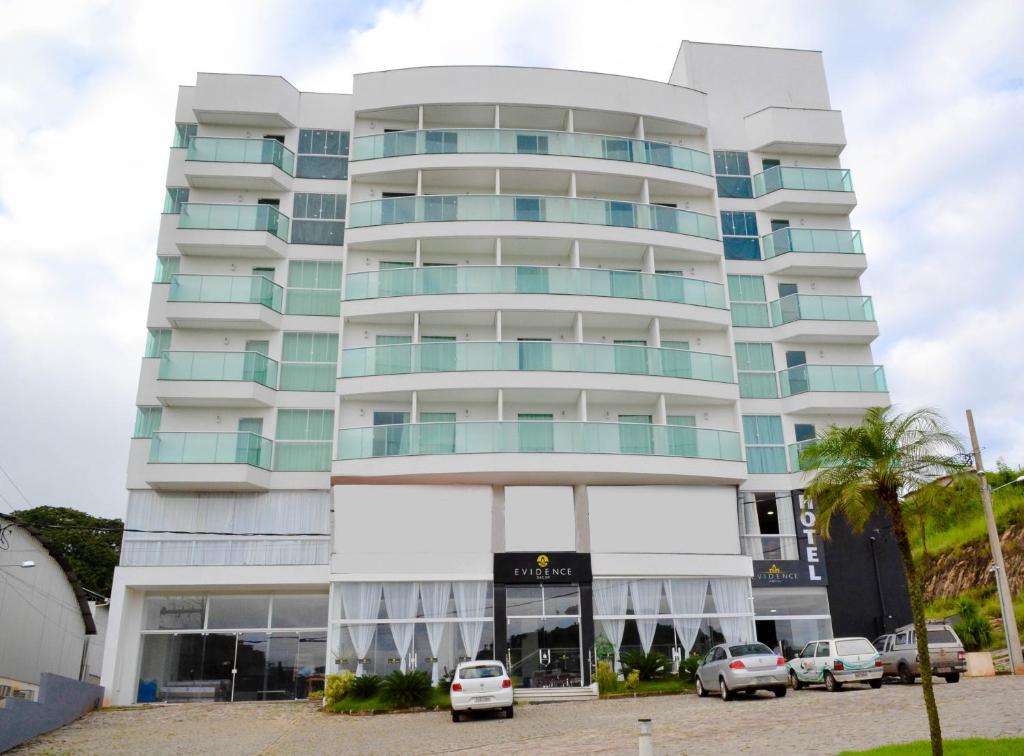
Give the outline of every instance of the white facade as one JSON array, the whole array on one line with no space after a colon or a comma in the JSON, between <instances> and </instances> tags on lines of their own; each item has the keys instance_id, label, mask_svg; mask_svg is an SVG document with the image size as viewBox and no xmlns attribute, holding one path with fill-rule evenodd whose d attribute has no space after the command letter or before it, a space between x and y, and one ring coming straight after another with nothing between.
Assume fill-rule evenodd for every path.
<instances>
[{"instance_id":1,"label":"white facade","mask_svg":"<svg viewBox=\"0 0 1024 756\"><path fill-rule=\"evenodd\" d=\"M874 314L858 283L865 261L859 235L849 227L856 196L838 158L845 143L841 114L831 110L820 53L684 43L668 83L576 71L472 66L404 69L356 75L352 95L301 93L279 77L199 74L196 86L181 87L148 325L151 331L136 401L142 409L128 467L128 526L152 532L128 535L115 581L103 682L111 701L289 697L339 668L442 668L477 653L503 653L533 685L585 683L597 645L689 650L714 637L753 638L757 597L750 592L755 560L797 560L798 544L788 495L802 486L797 444L828 425L855 422L866 407L889 403L881 370L873 365ZM495 555L540 552L588 554L594 580L583 588L548 587L539 599L495 581ZM828 632L825 588L803 588L804 607L770 611L795 623L786 633ZM242 671L242 655L294 671L287 681ZM152 659L169 654L201 660L159 670ZM319 665L302 656L303 647L323 653ZM540 663L555 648L567 662Z\"/></svg>"}]
</instances>

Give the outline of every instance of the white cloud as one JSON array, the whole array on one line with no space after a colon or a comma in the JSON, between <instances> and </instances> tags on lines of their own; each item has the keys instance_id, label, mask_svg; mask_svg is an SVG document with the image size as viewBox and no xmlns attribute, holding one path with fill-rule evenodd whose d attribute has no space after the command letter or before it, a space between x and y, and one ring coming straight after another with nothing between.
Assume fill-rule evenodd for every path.
<instances>
[{"instance_id":1,"label":"white cloud","mask_svg":"<svg viewBox=\"0 0 1024 756\"><path fill-rule=\"evenodd\" d=\"M3 352L0 460L36 503L68 504L110 514L122 511L124 471L149 288L177 85L191 83L199 70L284 74L301 89L349 92L353 72L430 64L479 63L558 66L666 79L681 39L824 49L835 107L843 108L850 145L842 160L852 169L861 204L852 221L864 230L870 267L863 286L875 297L883 335L877 358L887 364L894 398L904 404L936 403L959 423L962 407L973 403L989 449L1013 462L1024 462L1024 433L1014 416L1021 408L1020 363L1012 349L1023 340L1018 296L1023 284L1014 225L1024 166L1015 139L1024 110L1024 50L1017 42L1024 6L1011 2L898 6L879 2L856 6L813 2L733 3L524 0L513 4L432 0L394 4L374 12L323 4L205 2L153 3L7 0L0 32L0 69L18 72L0 83L0 250L6 287L0 302L0 348ZM359 29L347 28L346 17L358 18Z\"/></svg>"}]
</instances>

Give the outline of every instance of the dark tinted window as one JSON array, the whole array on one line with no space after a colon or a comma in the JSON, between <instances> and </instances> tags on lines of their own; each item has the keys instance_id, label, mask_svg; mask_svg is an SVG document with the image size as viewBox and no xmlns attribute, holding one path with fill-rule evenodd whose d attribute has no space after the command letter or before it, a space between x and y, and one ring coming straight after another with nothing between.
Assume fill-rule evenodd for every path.
<instances>
[{"instance_id":1,"label":"dark tinted window","mask_svg":"<svg viewBox=\"0 0 1024 756\"><path fill-rule=\"evenodd\" d=\"M749 177L740 177L718 176L716 182L719 196L729 198L752 198L753 196L751 181Z\"/></svg>"},{"instance_id":2,"label":"dark tinted window","mask_svg":"<svg viewBox=\"0 0 1024 756\"><path fill-rule=\"evenodd\" d=\"M817 657L826 657L830 655L830 645L827 641L818 643L815 655Z\"/></svg>"},{"instance_id":3,"label":"dark tinted window","mask_svg":"<svg viewBox=\"0 0 1024 756\"><path fill-rule=\"evenodd\" d=\"M773 653L766 645L759 643L751 643L749 644L741 644L729 646L729 652L732 657L737 657L757 655L772 655Z\"/></svg>"},{"instance_id":4,"label":"dark tinted window","mask_svg":"<svg viewBox=\"0 0 1024 756\"><path fill-rule=\"evenodd\" d=\"M504 674L502 668L496 665L487 665L485 666L477 666L464 668L459 673L460 678L465 679L476 679L500 677Z\"/></svg>"},{"instance_id":5,"label":"dark tinted window","mask_svg":"<svg viewBox=\"0 0 1024 756\"><path fill-rule=\"evenodd\" d=\"M739 260L760 260L761 258L759 239L754 237L723 236L724 255L725 259Z\"/></svg>"},{"instance_id":6,"label":"dark tinted window","mask_svg":"<svg viewBox=\"0 0 1024 756\"><path fill-rule=\"evenodd\" d=\"M953 633L946 626L940 627L928 627L927 632L929 644L938 643L956 643L957 640Z\"/></svg>"},{"instance_id":7,"label":"dark tinted window","mask_svg":"<svg viewBox=\"0 0 1024 756\"><path fill-rule=\"evenodd\" d=\"M750 176L750 170L748 156L746 152L733 151L714 151L714 155L715 171L716 175L733 175Z\"/></svg>"}]
</instances>

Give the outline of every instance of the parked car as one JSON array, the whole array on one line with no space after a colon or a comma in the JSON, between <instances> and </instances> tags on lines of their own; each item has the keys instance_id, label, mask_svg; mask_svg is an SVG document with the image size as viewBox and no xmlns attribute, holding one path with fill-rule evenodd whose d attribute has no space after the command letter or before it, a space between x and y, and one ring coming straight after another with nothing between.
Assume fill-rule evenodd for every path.
<instances>
[{"instance_id":1,"label":"parked car","mask_svg":"<svg viewBox=\"0 0 1024 756\"><path fill-rule=\"evenodd\" d=\"M866 683L876 689L881 687L883 672L881 659L874 646L866 638L849 637L834 639L822 639L809 642L797 657L788 662L790 681L794 690L799 690L808 685L824 684L829 692L839 691L844 683Z\"/></svg>"},{"instance_id":2,"label":"parked car","mask_svg":"<svg viewBox=\"0 0 1024 756\"><path fill-rule=\"evenodd\" d=\"M731 700L738 691L753 692L760 690L770 690L778 697L786 696L787 689L787 673L785 660L763 644L755 643L719 644L712 648L699 663L696 676L696 689L699 697L705 697L716 691L724 701Z\"/></svg>"},{"instance_id":3,"label":"parked car","mask_svg":"<svg viewBox=\"0 0 1024 756\"><path fill-rule=\"evenodd\" d=\"M916 637L913 625L907 625L900 628L894 633L881 636L874 641L874 645L880 654L885 675L896 676L904 683L912 684L920 674ZM927 626L929 652L932 674L943 678L949 683L959 683L960 675L966 671L966 654L962 643L952 627L944 622L929 622Z\"/></svg>"},{"instance_id":4,"label":"parked car","mask_svg":"<svg viewBox=\"0 0 1024 756\"><path fill-rule=\"evenodd\" d=\"M500 709L504 710L506 718L514 717L512 682L501 661L467 661L459 664L455 671L450 689L451 709L453 722L459 722L462 714L469 712Z\"/></svg>"}]
</instances>

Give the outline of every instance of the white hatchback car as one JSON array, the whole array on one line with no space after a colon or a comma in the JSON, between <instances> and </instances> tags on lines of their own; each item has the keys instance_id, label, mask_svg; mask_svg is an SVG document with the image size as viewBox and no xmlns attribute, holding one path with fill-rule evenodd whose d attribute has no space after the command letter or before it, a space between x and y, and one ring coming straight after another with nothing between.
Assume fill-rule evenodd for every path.
<instances>
[{"instance_id":1,"label":"white hatchback car","mask_svg":"<svg viewBox=\"0 0 1024 756\"><path fill-rule=\"evenodd\" d=\"M460 663L455 672L450 690L452 718L453 722L460 722L461 714L467 712L500 709L504 711L506 718L512 718L514 714L512 684L503 664L499 661L482 660Z\"/></svg>"},{"instance_id":2,"label":"white hatchback car","mask_svg":"<svg viewBox=\"0 0 1024 756\"><path fill-rule=\"evenodd\" d=\"M798 690L808 685L823 684L829 692L839 691L844 683L865 683L876 689L881 687L883 671L880 656L874 646L866 638L848 637L847 638L823 639L809 642L797 657L789 661L790 678L793 689Z\"/></svg>"}]
</instances>

